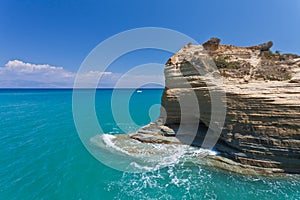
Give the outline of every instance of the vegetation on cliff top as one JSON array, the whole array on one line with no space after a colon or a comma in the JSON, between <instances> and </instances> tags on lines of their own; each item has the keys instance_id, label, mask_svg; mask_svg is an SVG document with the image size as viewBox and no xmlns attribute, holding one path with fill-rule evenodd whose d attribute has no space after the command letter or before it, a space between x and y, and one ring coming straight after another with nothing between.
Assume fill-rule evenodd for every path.
<instances>
[{"instance_id":1,"label":"vegetation on cliff top","mask_svg":"<svg viewBox=\"0 0 300 200\"><path fill-rule=\"evenodd\" d=\"M254 79L259 79L275 81L279 81L290 80L292 77L292 73L289 67L287 66L288 64L289 57L294 56L287 54L281 54L278 52L274 53L271 51L263 51L260 56L261 58L260 64L258 66L254 67L248 62L244 60L234 60L233 62L230 55L215 56L213 59L222 76L226 77L239 78L243 78L247 75Z\"/></svg>"},{"instance_id":2,"label":"vegetation on cliff top","mask_svg":"<svg viewBox=\"0 0 300 200\"><path fill-rule=\"evenodd\" d=\"M213 59L222 76L226 77L250 79L260 80L282 81L291 79L293 74L292 69L295 63L295 59L300 57L294 54L282 54L278 51L274 52L271 51L271 47L274 45L272 41L254 46L244 47L236 47L238 46L220 44L221 40L218 38L212 38L206 42L202 44L204 48L209 54Z\"/></svg>"}]
</instances>

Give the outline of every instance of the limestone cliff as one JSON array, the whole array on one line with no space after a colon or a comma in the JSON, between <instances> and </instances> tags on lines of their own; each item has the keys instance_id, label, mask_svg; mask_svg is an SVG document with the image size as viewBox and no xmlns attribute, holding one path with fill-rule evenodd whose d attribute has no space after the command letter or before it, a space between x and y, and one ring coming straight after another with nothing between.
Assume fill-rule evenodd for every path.
<instances>
[{"instance_id":1,"label":"limestone cliff","mask_svg":"<svg viewBox=\"0 0 300 200\"><path fill-rule=\"evenodd\" d=\"M180 100L192 94L196 95L200 110L193 109L193 105L186 105L190 111L187 115L191 120L191 126L196 122L199 126L195 137L191 143L192 145L201 146L207 134L213 134L214 130L209 130L210 123L215 123L211 115L218 115L218 109L212 114L210 86L214 84L208 77L217 77L219 72L222 76L223 86L224 97L221 101L226 103L226 109L224 125L221 130L221 134L214 148L221 154L212 158L213 165L229 169L233 166L261 171L272 172L300 173L300 57L293 54L287 54L273 53L270 49L274 43L270 42L256 46L240 47L220 44L220 40L215 37L201 45L186 45L180 51L170 58L166 64L165 71L166 85L162 97L162 103L161 116L157 121L142 128L130 138L145 142L174 143L173 137L178 137L179 141L185 143L184 134L178 135L179 126L182 121L183 109ZM217 68L207 69L207 56L214 62Z\"/></svg>"}]
</instances>

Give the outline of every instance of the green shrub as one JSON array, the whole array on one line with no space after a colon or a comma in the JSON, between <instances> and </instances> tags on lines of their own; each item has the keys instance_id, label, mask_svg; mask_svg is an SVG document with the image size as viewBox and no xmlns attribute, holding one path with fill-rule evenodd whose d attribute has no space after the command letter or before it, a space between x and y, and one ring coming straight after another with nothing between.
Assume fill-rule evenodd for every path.
<instances>
[{"instance_id":1,"label":"green shrub","mask_svg":"<svg viewBox=\"0 0 300 200\"><path fill-rule=\"evenodd\" d=\"M221 69L223 68L232 69L236 69L240 68L241 64L241 63L237 61L229 62L225 60L229 58L225 57L220 57L218 58L214 58L214 61L217 67L217 68Z\"/></svg>"}]
</instances>

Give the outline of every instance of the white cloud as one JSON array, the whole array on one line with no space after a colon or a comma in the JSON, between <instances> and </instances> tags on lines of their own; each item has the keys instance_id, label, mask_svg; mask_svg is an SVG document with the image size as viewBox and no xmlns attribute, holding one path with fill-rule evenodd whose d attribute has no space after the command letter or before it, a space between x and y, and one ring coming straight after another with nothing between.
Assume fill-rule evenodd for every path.
<instances>
[{"instance_id":1,"label":"white cloud","mask_svg":"<svg viewBox=\"0 0 300 200\"><path fill-rule=\"evenodd\" d=\"M27 63L19 60L7 61L4 67L0 67L0 87L61 87L73 87L74 80L76 75L76 73L65 70L63 67L52 66L48 64L37 64ZM101 75L111 75L111 72L90 71L78 76L87 80L96 78Z\"/></svg>"},{"instance_id":2,"label":"white cloud","mask_svg":"<svg viewBox=\"0 0 300 200\"><path fill-rule=\"evenodd\" d=\"M38 64L26 63L22 61L18 60L14 60L12 61L8 61L8 62L0 71L13 74L22 75L24 79L25 78L27 78L23 76L30 75L50 76L53 76L48 78L63 78L63 77L67 78L72 77L74 76L72 72L69 72L63 69L63 67L59 67L53 66L46 64Z\"/></svg>"},{"instance_id":3,"label":"white cloud","mask_svg":"<svg viewBox=\"0 0 300 200\"><path fill-rule=\"evenodd\" d=\"M153 66L142 67L138 70L132 70L124 74L98 71L89 71L81 74L77 74L73 72L66 70L62 67L54 66L47 64L37 64L29 63L18 60L7 61L4 67L0 67L0 88L24 88L28 87L47 88L72 88L74 84L75 78L80 82L80 87L94 87L98 82L98 78L101 77L98 87L107 87L134 88L149 84L155 84L164 85L163 68L156 68Z\"/></svg>"},{"instance_id":4,"label":"white cloud","mask_svg":"<svg viewBox=\"0 0 300 200\"><path fill-rule=\"evenodd\" d=\"M63 68L61 67L57 67L46 64L36 64L26 63L22 61L16 60L12 60L14 61L10 61L4 66L8 68L6 69L15 70L19 70L20 72L24 72L29 73L43 71L43 70L50 71L63 70Z\"/></svg>"}]
</instances>

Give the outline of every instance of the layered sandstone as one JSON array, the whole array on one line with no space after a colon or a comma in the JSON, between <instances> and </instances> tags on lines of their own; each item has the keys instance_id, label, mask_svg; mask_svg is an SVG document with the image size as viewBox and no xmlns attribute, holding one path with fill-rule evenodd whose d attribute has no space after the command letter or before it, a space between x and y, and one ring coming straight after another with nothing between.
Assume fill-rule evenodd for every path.
<instances>
[{"instance_id":1,"label":"layered sandstone","mask_svg":"<svg viewBox=\"0 0 300 200\"><path fill-rule=\"evenodd\" d=\"M274 43L270 42L255 46L241 47L220 44L220 39L214 38L201 45L186 45L180 51L170 58L166 64L165 71L166 85L162 97L162 103L161 116L157 121L142 128L136 133L129 136L133 139L144 142L165 143L185 143L206 148L204 142L205 138L220 131L220 136L213 147L221 154L217 156L208 156L212 165L243 173L248 170L270 172L300 173L300 57L292 54L273 53L270 49ZM217 107L212 108L212 98L218 98ZM224 125L221 121L225 105ZM193 99L188 103L183 100L189 98ZM196 96L197 106L193 100ZM244 170L236 170L237 167ZM212 148L209 144L207 148Z\"/></svg>"}]
</instances>

